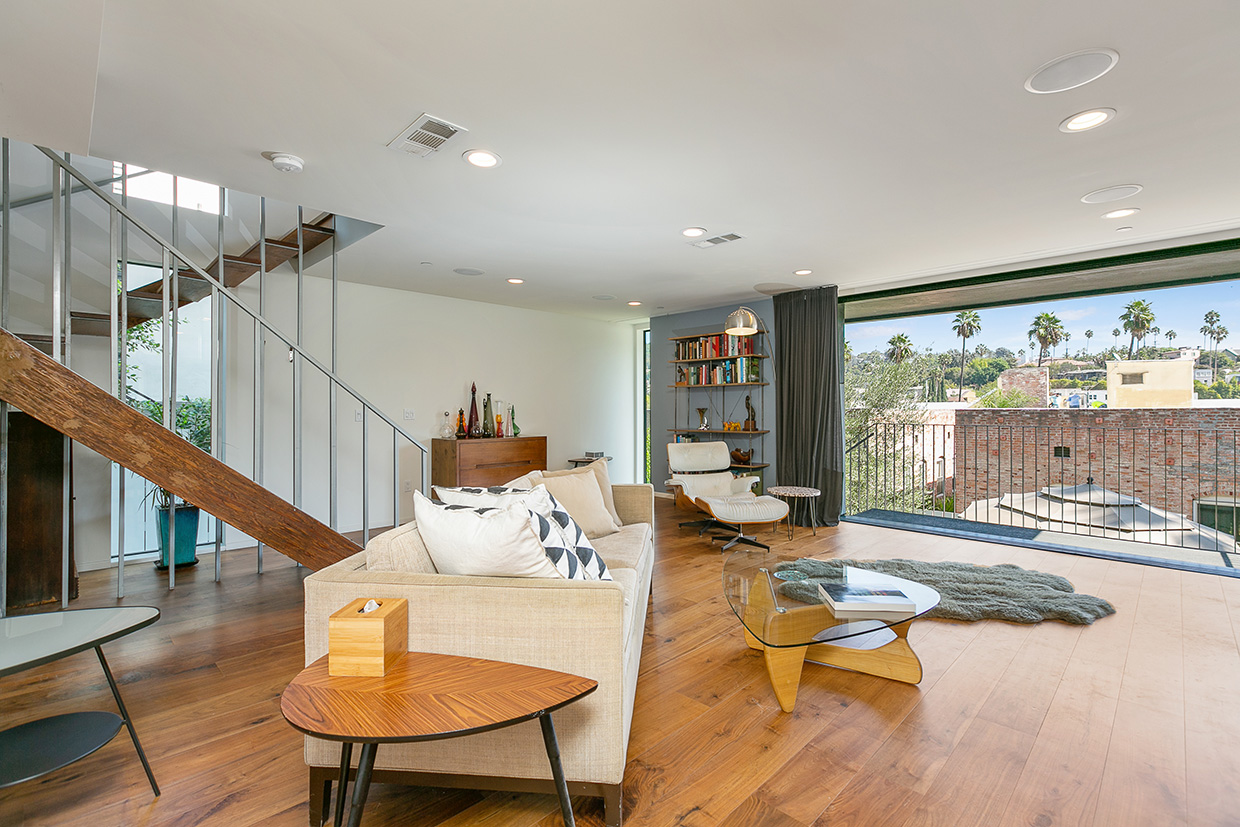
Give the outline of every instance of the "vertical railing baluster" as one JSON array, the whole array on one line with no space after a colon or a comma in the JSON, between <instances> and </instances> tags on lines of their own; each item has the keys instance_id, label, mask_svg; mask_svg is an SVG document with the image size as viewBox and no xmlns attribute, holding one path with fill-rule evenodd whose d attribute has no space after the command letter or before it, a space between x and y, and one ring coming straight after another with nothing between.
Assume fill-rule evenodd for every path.
<instances>
[{"instance_id":1,"label":"vertical railing baluster","mask_svg":"<svg viewBox=\"0 0 1240 827\"><path fill-rule=\"evenodd\" d=\"M363 547L369 543L370 535L369 502L370 467L369 446L369 408L363 404L362 409L362 507L363 533Z\"/></svg>"},{"instance_id":2,"label":"vertical railing baluster","mask_svg":"<svg viewBox=\"0 0 1240 827\"><path fill-rule=\"evenodd\" d=\"M332 225L331 250L331 367L333 377L329 383L329 511L330 528L338 531L338 448L339 436L337 383L334 378L338 370L338 303L339 295L337 222L333 219Z\"/></svg>"},{"instance_id":3,"label":"vertical railing baluster","mask_svg":"<svg viewBox=\"0 0 1240 827\"><path fill-rule=\"evenodd\" d=\"M292 368L293 398L293 419L292 472L293 504L299 508L303 505L302 484L303 417L302 412L302 365L300 355L293 350ZM304 260L303 207L298 204L296 233L297 253L296 280L296 343L299 347L303 346L304 299Z\"/></svg>"},{"instance_id":4,"label":"vertical railing baluster","mask_svg":"<svg viewBox=\"0 0 1240 827\"><path fill-rule=\"evenodd\" d=\"M7 330L9 322L10 278L10 147L8 138L0 138L0 328ZM0 618L7 616L8 532L9 424L9 407L7 402L0 400L0 539L4 540L0 548Z\"/></svg>"},{"instance_id":5,"label":"vertical railing baluster","mask_svg":"<svg viewBox=\"0 0 1240 827\"><path fill-rule=\"evenodd\" d=\"M399 475L399 451L398 436L397 430L393 428L392 439L393 485L392 503L393 509L393 518L392 527L394 528L400 524L399 519L400 506L399 501L400 496Z\"/></svg>"},{"instance_id":6,"label":"vertical railing baluster","mask_svg":"<svg viewBox=\"0 0 1240 827\"><path fill-rule=\"evenodd\" d=\"M162 359L161 398L163 427L174 431L172 398L175 391L170 382L174 376L172 346L172 328L175 323L172 312L171 297L171 253L165 247L162 252L161 329L161 355ZM175 588L175 556L176 540L175 495L170 493L169 497L167 521L168 533L167 551L168 559L168 586L170 590Z\"/></svg>"},{"instance_id":7,"label":"vertical railing baluster","mask_svg":"<svg viewBox=\"0 0 1240 827\"><path fill-rule=\"evenodd\" d=\"M254 443L255 459L254 463L255 482L264 486L264 470L265 464L264 447L265 367L265 346L266 332L256 317L255 322L255 342ZM258 275L259 309L259 316L266 318L267 235L266 224L266 197L259 197L259 256L260 266ZM264 544L256 538L256 566L259 573L263 573Z\"/></svg>"},{"instance_id":8,"label":"vertical railing baluster","mask_svg":"<svg viewBox=\"0 0 1240 827\"><path fill-rule=\"evenodd\" d=\"M226 352L225 301L219 287L212 284L212 346L211 439L212 453L221 463L226 462L225 415L226 384L224 373L226 362ZM225 247L224 240L227 193L225 187L220 187L218 203L216 277L221 284L225 283ZM214 580L219 583L222 575L223 522L217 517L214 521Z\"/></svg>"},{"instance_id":9,"label":"vertical railing baluster","mask_svg":"<svg viewBox=\"0 0 1240 827\"><path fill-rule=\"evenodd\" d=\"M120 377L119 398L122 403L129 404L128 384L128 352L129 330L128 305L128 245L129 223L122 215L120 239L120 262L116 292L118 297L119 339L118 348L119 354L117 368ZM117 595L118 599L125 596L124 582L126 561L127 483L128 469L117 464L117 502L121 517L118 527L118 562ZM122 164L121 204L124 209L128 207L128 164Z\"/></svg>"}]
</instances>

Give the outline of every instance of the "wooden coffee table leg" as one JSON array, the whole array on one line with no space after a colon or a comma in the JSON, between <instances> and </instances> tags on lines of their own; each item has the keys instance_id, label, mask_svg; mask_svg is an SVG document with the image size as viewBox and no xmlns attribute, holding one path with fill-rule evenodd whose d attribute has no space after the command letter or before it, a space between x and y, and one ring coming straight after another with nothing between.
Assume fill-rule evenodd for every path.
<instances>
[{"instance_id":1,"label":"wooden coffee table leg","mask_svg":"<svg viewBox=\"0 0 1240 827\"><path fill-rule=\"evenodd\" d=\"M348 823L348 827L360 827L363 809L367 798L378 744L374 742L363 742L354 787Z\"/></svg>"},{"instance_id":2,"label":"wooden coffee table leg","mask_svg":"<svg viewBox=\"0 0 1240 827\"><path fill-rule=\"evenodd\" d=\"M341 760L337 786L334 823L335 827L343 827L345 802L347 797L349 774L353 746L352 742L344 742L341 746Z\"/></svg>"},{"instance_id":3,"label":"wooden coffee table leg","mask_svg":"<svg viewBox=\"0 0 1240 827\"><path fill-rule=\"evenodd\" d=\"M912 621L896 625L889 630L897 636L888 643L872 648L853 648L825 643L810 645L806 658L812 661L911 684L920 683L923 672L919 659L907 641L908 630Z\"/></svg>"},{"instance_id":4,"label":"wooden coffee table leg","mask_svg":"<svg viewBox=\"0 0 1240 827\"><path fill-rule=\"evenodd\" d=\"M576 827L565 778L561 763L557 740L550 713L543 715L539 718L547 754L549 759L565 827Z\"/></svg>"},{"instance_id":5,"label":"wooden coffee table leg","mask_svg":"<svg viewBox=\"0 0 1240 827\"><path fill-rule=\"evenodd\" d=\"M767 646L763 649L768 675L777 699L783 711L790 712L794 711L802 667L805 659L807 647L790 647L784 648Z\"/></svg>"}]
</instances>

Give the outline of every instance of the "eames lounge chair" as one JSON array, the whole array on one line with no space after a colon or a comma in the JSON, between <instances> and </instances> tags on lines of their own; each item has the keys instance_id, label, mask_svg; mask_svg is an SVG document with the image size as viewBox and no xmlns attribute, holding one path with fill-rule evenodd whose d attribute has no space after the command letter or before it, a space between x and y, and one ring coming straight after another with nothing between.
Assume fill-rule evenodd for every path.
<instances>
[{"instance_id":1,"label":"eames lounge chair","mask_svg":"<svg viewBox=\"0 0 1240 827\"><path fill-rule=\"evenodd\" d=\"M757 476L735 476L729 471L730 459L727 443L719 442L673 443L668 444L669 465L673 477L665 484L674 489L678 508L705 513L707 518L679 523L680 527L699 527L699 535L711 528L731 528L737 532L722 549L726 550L740 542L766 549L769 547L744 534L744 524L777 523L788 515L787 503L772 497L753 495L751 488L759 481Z\"/></svg>"}]
</instances>

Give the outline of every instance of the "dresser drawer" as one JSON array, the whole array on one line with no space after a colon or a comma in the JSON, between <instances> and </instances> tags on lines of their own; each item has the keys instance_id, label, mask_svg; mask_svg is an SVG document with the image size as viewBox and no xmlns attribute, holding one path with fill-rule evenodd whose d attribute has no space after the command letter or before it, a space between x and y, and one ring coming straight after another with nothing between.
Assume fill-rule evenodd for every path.
<instances>
[{"instance_id":1,"label":"dresser drawer","mask_svg":"<svg viewBox=\"0 0 1240 827\"><path fill-rule=\"evenodd\" d=\"M546 469L546 436L451 440L432 439L432 484L444 486L488 486L499 485L534 470Z\"/></svg>"}]
</instances>

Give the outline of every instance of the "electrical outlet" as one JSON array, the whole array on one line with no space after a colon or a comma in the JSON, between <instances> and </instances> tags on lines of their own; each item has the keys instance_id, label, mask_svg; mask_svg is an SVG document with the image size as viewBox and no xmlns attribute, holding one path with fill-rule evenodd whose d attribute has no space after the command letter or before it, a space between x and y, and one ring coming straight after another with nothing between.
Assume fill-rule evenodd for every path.
<instances>
[{"instance_id":1,"label":"electrical outlet","mask_svg":"<svg viewBox=\"0 0 1240 827\"><path fill-rule=\"evenodd\" d=\"M413 489L412 484L410 480L406 480L404 483L404 493L412 493Z\"/></svg>"},{"instance_id":2,"label":"electrical outlet","mask_svg":"<svg viewBox=\"0 0 1240 827\"><path fill-rule=\"evenodd\" d=\"M415 419L415 413L413 409L409 409L405 408L403 414L404 412L404 419L408 421Z\"/></svg>"},{"instance_id":3,"label":"electrical outlet","mask_svg":"<svg viewBox=\"0 0 1240 827\"><path fill-rule=\"evenodd\" d=\"M354 422L362 422L363 418L363 413L362 409L355 409L355 413Z\"/></svg>"}]
</instances>

